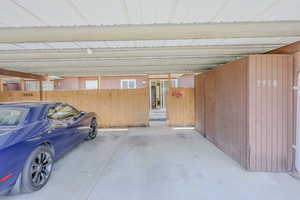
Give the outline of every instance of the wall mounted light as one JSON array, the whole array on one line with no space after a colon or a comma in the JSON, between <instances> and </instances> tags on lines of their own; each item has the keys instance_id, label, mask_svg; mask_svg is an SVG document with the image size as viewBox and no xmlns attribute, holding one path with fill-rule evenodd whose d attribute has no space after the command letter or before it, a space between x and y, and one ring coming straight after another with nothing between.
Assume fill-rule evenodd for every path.
<instances>
[{"instance_id":1,"label":"wall mounted light","mask_svg":"<svg viewBox=\"0 0 300 200\"><path fill-rule=\"evenodd\" d=\"M88 54L93 54L93 50L89 48L86 50Z\"/></svg>"}]
</instances>

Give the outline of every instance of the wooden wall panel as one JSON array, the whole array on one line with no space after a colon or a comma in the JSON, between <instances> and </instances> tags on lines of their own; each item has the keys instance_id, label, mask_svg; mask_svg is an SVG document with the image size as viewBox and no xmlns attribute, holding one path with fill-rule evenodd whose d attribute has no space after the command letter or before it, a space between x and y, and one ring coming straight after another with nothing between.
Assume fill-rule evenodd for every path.
<instances>
[{"instance_id":1,"label":"wooden wall panel","mask_svg":"<svg viewBox=\"0 0 300 200\"><path fill-rule=\"evenodd\" d=\"M5 102L5 101L9 102L14 101L39 101L40 99L40 95L39 91L2 91L4 92L0 92L0 102Z\"/></svg>"},{"instance_id":2,"label":"wooden wall panel","mask_svg":"<svg viewBox=\"0 0 300 200\"><path fill-rule=\"evenodd\" d=\"M195 122L195 118L194 95L194 88L173 88L168 92L172 93L166 96L168 96L167 101L168 125L171 126L194 126ZM177 93L178 94L182 94L182 96L173 96Z\"/></svg>"},{"instance_id":3,"label":"wooden wall panel","mask_svg":"<svg viewBox=\"0 0 300 200\"><path fill-rule=\"evenodd\" d=\"M288 55L255 55L249 57L249 143L251 151L249 167L251 170L262 171L272 171L276 172L292 170L292 165L293 161L292 156L293 130L293 57Z\"/></svg>"},{"instance_id":4,"label":"wooden wall panel","mask_svg":"<svg viewBox=\"0 0 300 200\"><path fill-rule=\"evenodd\" d=\"M214 143L221 149L241 164L242 166L247 167L247 102L246 98L247 88L247 81L246 77L247 71L247 58L243 58L224 65L221 67L215 70L215 77L216 81L215 88L215 116L214 114L215 122L215 136Z\"/></svg>"},{"instance_id":5,"label":"wooden wall panel","mask_svg":"<svg viewBox=\"0 0 300 200\"><path fill-rule=\"evenodd\" d=\"M215 141L215 124L216 120L215 116L216 112L216 80L215 71L211 71L206 73L206 75L204 85L204 98L205 104L204 108L205 128L205 136L211 141Z\"/></svg>"},{"instance_id":6,"label":"wooden wall panel","mask_svg":"<svg viewBox=\"0 0 300 200\"><path fill-rule=\"evenodd\" d=\"M148 101L149 101L147 89L131 89L125 90L91 90L57 91L48 91L44 92L44 101L55 101L68 103L83 111L96 112L98 116L100 126L105 127L139 126L148 126L148 116L149 110ZM0 94L0 101L26 101L39 100L39 92L29 92L35 95L31 97L22 97L23 92L4 92Z\"/></svg>"},{"instance_id":7,"label":"wooden wall panel","mask_svg":"<svg viewBox=\"0 0 300 200\"><path fill-rule=\"evenodd\" d=\"M213 143L226 153L236 160L247 169L257 171L265 171L282 172L291 171L293 166L293 152L292 147L294 139L294 125L293 80L294 75L293 66L293 56L287 55L255 55L239 59L224 65L208 73L201 74L196 77L197 84L200 84L200 80L204 80L201 87L196 84L196 112L202 109L204 118L197 117L196 123L196 127L204 125L204 132ZM198 105L200 99L205 99L204 108ZM210 74L215 77L215 87L213 87L213 78L208 78ZM213 134L213 138L208 136ZM202 116L198 113L196 116Z\"/></svg>"},{"instance_id":8,"label":"wooden wall panel","mask_svg":"<svg viewBox=\"0 0 300 200\"><path fill-rule=\"evenodd\" d=\"M195 100L195 129L204 136L205 136L205 93L204 86L206 75L206 73L203 73L196 76L195 77Z\"/></svg>"}]
</instances>

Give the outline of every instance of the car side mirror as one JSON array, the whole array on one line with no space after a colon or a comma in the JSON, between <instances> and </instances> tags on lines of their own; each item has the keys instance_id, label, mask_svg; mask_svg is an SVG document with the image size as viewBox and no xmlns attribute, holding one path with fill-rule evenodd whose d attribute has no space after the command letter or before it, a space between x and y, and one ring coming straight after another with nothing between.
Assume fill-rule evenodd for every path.
<instances>
[{"instance_id":1,"label":"car side mirror","mask_svg":"<svg viewBox=\"0 0 300 200\"><path fill-rule=\"evenodd\" d=\"M75 121L82 117L85 113L86 112L80 111L81 112L77 115L73 117L73 121L74 119Z\"/></svg>"}]
</instances>

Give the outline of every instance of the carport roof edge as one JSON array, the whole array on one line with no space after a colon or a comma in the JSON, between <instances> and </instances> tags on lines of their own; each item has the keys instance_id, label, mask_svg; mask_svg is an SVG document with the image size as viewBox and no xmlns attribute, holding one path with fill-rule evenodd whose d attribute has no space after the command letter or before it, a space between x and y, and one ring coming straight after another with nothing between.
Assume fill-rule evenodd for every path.
<instances>
[{"instance_id":1,"label":"carport roof edge","mask_svg":"<svg viewBox=\"0 0 300 200\"><path fill-rule=\"evenodd\" d=\"M217 38L221 38L270 37L279 37L300 36L300 23L299 19L294 21L278 21L256 22L237 22L215 23L176 24L159 24L137 25L96 26L66 26L56 27L52 26L44 27L8 27L0 28L0 43L40 42L56 42L79 41L115 41L138 40L161 40L184 39Z\"/></svg>"}]
</instances>

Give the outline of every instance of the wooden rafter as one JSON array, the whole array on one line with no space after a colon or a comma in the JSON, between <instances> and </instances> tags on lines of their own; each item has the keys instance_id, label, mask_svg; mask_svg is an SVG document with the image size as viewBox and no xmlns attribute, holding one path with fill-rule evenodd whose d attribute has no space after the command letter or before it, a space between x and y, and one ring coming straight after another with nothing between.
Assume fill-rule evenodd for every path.
<instances>
[{"instance_id":1,"label":"wooden rafter","mask_svg":"<svg viewBox=\"0 0 300 200\"><path fill-rule=\"evenodd\" d=\"M25 78L38 80L43 81L47 79L44 76L36 74L21 72L9 70L4 69L0 68L0 75L15 77Z\"/></svg>"}]
</instances>

